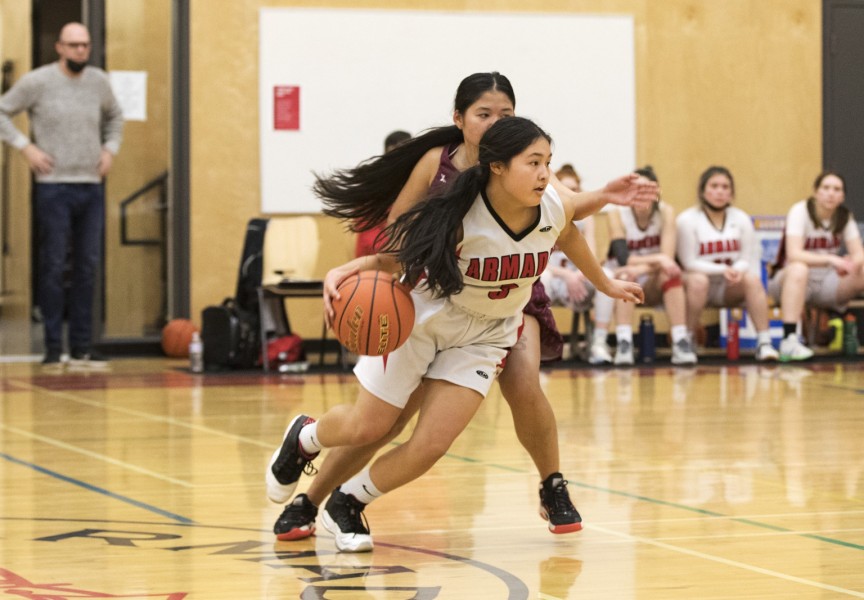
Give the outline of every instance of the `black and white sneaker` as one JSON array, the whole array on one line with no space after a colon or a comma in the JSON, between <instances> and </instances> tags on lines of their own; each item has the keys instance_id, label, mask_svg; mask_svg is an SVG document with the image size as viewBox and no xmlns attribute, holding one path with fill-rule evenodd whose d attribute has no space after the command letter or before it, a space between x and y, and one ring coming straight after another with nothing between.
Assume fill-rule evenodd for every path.
<instances>
[{"instance_id":1,"label":"black and white sneaker","mask_svg":"<svg viewBox=\"0 0 864 600\"><path fill-rule=\"evenodd\" d=\"M74 349L70 352L69 363L70 368L80 368L103 369L109 367L109 359L105 356L93 350L79 349Z\"/></svg>"},{"instance_id":2,"label":"black and white sneaker","mask_svg":"<svg viewBox=\"0 0 864 600\"><path fill-rule=\"evenodd\" d=\"M62 371L64 367L60 350L52 349L48 349L41 363L42 366L45 371Z\"/></svg>"},{"instance_id":3,"label":"black and white sneaker","mask_svg":"<svg viewBox=\"0 0 864 600\"><path fill-rule=\"evenodd\" d=\"M268 498L274 503L283 504L291 498L301 474L314 475L317 471L311 463L319 453L308 455L301 449L299 441L300 430L307 424L315 422L313 418L302 414L295 417L288 426L283 437L282 445L273 454L266 470L265 477Z\"/></svg>"},{"instance_id":4,"label":"black and white sneaker","mask_svg":"<svg viewBox=\"0 0 864 600\"><path fill-rule=\"evenodd\" d=\"M287 505L274 525L273 531L279 541L290 541L304 539L314 535L316 528L315 523L319 508L311 502L306 494L298 494L291 503Z\"/></svg>"},{"instance_id":5,"label":"black and white sneaker","mask_svg":"<svg viewBox=\"0 0 864 600\"><path fill-rule=\"evenodd\" d=\"M322 517L322 523L327 530L334 535L336 545L338 550L351 553L368 552L373 549L373 541L363 511L366 505L359 501L351 495L342 493L337 487L331 494L326 504Z\"/></svg>"},{"instance_id":6,"label":"black and white sneaker","mask_svg":"<svg viewBox=\"0 0 864 600\"><path fill-rule=\"evenodd\" d=\"M571 501L567 489L567 482L560 473L554 473L540 484L540 516L548 522L548 528L552 533L559 534L574 532L582 530L582 520L579 513Z\"/></svg>"}]
</instances>

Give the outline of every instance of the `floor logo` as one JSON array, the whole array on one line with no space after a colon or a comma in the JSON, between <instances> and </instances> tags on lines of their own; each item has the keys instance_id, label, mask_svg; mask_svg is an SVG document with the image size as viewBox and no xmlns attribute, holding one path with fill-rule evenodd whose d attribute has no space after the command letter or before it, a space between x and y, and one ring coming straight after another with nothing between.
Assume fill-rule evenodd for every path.
<instances>
[{"instance_id":1,"label":"floor logo","mask_svg":"<svg viewBox=\"0 0 864 600\"><path fill-rule=\"evenodd\" d=\"M218 589L220 597L255 598L298 597L302 600L326 600L347 593L395 593L418 600L443 598L458 592L457 597L481 597L495 589L494 596L512 600L528 598L528 587L511 573L480 561L423 547L388 543L385 537L377 539L374 553L348 554L336 552L334 541L327 534L295 542L277 542L271 531L249 528L170 523L13 518L0 517L4 546L17 548L14 558L7 554L0 569L0 595L46 600L68 600L83 598L153 600L192 600L209 598ZM93 564L103 565L94 586ZM412 542L422 544L414 532ZM80 568L80 578L73 577Z\"/></svg>"}]
</instances>

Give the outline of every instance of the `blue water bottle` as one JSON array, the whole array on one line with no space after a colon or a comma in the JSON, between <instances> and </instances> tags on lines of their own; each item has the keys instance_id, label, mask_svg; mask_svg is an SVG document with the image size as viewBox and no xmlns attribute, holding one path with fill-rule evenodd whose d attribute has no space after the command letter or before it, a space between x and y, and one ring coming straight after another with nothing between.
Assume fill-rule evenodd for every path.
<instances>
[{"instance_id":1,"label":"blue water bottle","mask_svg":"<svg viewBox=\"0 0 864 600\"><path fill-rule=\"evenodd\" d=\"M656 356L655 335L655 331L653 319L650 314L643 314L640 319L639 334L639 354L640 362L648 364L653 363Z\"/></svg>"}]
</instances>

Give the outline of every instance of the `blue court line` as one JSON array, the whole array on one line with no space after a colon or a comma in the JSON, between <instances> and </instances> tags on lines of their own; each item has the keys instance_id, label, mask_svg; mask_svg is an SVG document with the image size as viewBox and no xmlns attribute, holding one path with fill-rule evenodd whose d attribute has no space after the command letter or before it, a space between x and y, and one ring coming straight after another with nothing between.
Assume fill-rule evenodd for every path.
<instances>
[{"instance_id":1,"label":"blue court line","mask_svg":"<svg viewBox=\"0 0 864 600\"><path fill-rule=\"evenodd\" d=\"M28 467L38 472L80 487L126 503L184 524L194 524L194 521L185 517L171 513L153 506L112 492L107 490L64 475L32 463L27 462L1 452L0 456L10 462L23 466Z\"/></svg>"}]
</instances>

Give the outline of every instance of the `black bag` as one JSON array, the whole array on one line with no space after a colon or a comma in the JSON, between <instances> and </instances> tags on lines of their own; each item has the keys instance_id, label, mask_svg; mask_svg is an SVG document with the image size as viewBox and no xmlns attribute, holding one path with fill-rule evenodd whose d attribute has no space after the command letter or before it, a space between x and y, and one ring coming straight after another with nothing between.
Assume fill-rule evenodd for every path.
<instances>
[{"instance_id":1,"label":"black bag","mask_svg":"<svg viewBox=\"0 0 864 600\"><path fill-rule=\"evenodd\" d=\"M224 368L252 368L258 364L260 356L260 335L257 315L239 308L234 300L229 298L224 301L222 305L206 307L202 312L202 330L201 335L204 348L204 368L210 370Z\"/></svg>"},{"instance_id":2,"label":"black bag","mask_svg":"<svg viewBox=\"0 0 864 600\"><path fill-rule=\"evenodd\" d=\"M202 328L201 335L204 346L204 363L206 369L231 368L251 368L259 364L261 351L260 336L260 312L257 289L261 284L263 264L263 245L268 219L250 219L247 227L234 297L225 299L221 305L207 307L202 312Z\"/></svg>"}]
</instances>

